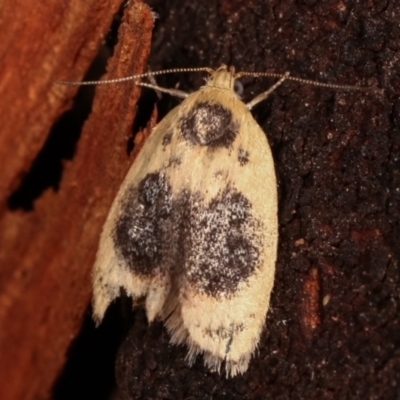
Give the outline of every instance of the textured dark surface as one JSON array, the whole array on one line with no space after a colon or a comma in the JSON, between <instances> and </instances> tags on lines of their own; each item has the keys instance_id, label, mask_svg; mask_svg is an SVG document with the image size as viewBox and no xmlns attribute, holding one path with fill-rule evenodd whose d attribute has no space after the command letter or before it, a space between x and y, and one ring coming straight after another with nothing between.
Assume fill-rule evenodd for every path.
<instances>
[{"instance_id":1,"label":"textured dark surface","mask_svg":"<svg viewBox=\"0 0 400 400\"><path fill-rule=\"evenodd\" d=\"M120 399L321 399L396 399L400 390L399 238L400 174L400 56L400 1L364 2L324 2L224 1L214 2L192 1L148 1L159 16L154 33L150 66L152 70L179 67L218 66L223 63L234 65L237 70L289 72L294 76L341 84L354 84L383 87L386 93L342 92L286 82L252 113L265 132L271 145L278 177L280 235L276 279L266 326L259 347L246 374L230 380L206 371L200 358L191 369L185 364L185 348L169 345L169 337L161 323L148 327L142 310L137 312L132 330L120 349L116 369ZM158 83L166 87L174 87L178 82L181 90L193 91L202 84L203 74L178 74L159 78ZM244 100L249 100L272 84L269 80L244 78ZM164 95L160 105L161 115L178 102Z\"/></svg>"}]
</instances>

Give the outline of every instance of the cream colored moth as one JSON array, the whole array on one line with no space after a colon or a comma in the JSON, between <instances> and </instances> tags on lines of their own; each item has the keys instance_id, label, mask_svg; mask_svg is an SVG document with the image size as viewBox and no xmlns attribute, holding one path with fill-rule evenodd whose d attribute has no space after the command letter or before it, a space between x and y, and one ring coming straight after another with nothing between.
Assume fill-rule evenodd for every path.
<instances>
[{"instance_id":1,"label":"cream colored moth","mask_svg":"<svg viewBox=\"0 0 400 400\"><path fill-rule=\"evenodd\" d=\"M190 95L179 91L160 88L143 82L138 84L186 98L181 105L172 110L153 130L127 174L113 203L102 231L93 273L93 310L95 322L100 323L109 304L120 295L120 287L134 300L145 298L145 308L149 323L158 318L163 320L174 344L185 344L188 348L188 361L191 366L198 355L203 354L205 364L210 370L219 372L224 364L227 378L244 373L257 347L265 322L274 281L278 237L277 204L277 189L273 158L265 135L249 111L256 104L263 100L286 79L341 89L361 89L357 87L332 85L298 79L285 75L262 73L235 73L234 69L222 66L215 71L207 68L180 70L175 71L205 71L211 74L205 85ZM234 80L243 75L281 77L275 85L245 105L234 92ZM83 84L119 82L148 75L143 75L101 82L83 82Z\"/></svg>"}]
</instances>

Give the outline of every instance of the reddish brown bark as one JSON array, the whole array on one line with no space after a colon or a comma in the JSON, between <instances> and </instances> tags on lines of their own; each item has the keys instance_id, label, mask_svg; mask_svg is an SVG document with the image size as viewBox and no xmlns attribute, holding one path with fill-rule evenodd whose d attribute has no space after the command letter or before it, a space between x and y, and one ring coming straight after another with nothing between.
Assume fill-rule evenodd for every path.
<instances>
[{"instance_id":1,"label":"reddish brown bark","mask_svg":"<svg viewBox=\"0 0 400 400\"><path fill-rule=\"evenodd\" d=\"M90 297L90 275L100 230L110 204L119 184L131 162L126 152L126 144L129 137L139 91L130 84L101 87L97 88L91 116L85 124L73 161L65 163L58 192L47 190L35 203L32 212L7 210L7 200L20 181L21 176L29 167L45 140L50 128L58 116L70 106L70 99L77 88L53 85L53 81L61 79L79 80L98 51L101 39L109 29L113 16L120 6L120 1L108 0L82 2L8 2L4 5L0 22L1 83L0 87L1 117L0 158L2 162L2 178L0 184L0 358L0 396L1 400L22 399L47 399L52 385L64 361L67 348L80 327L82 316ZM147 7L140 0L131 1L124 11L125 16L120 28L119 41L108 69L110 77L124 76L144 71L149 50L153 19Z\"/></svg>"}]
</instances>

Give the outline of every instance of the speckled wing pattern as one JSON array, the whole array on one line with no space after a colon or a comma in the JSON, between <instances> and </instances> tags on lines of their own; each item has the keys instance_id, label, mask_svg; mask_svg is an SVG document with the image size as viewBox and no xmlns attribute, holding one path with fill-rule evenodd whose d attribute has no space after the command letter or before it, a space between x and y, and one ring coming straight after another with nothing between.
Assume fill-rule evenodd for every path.
<instances>
[{"instance_id":1,"label":"speckled wing pattern","mask_svg":"<svg viewBox=\"0 0 400 400\"><path fill-rule=\"evenodd\" d=\"M186 98L181 105L170 112L154 129L129 171L115 199L103 229L93 275L94 296L93 300L94 318L100 322L110 302L119 295L121 286L132 299L144 297L147 316L150 323L157 317L163 319L174 343L184 343L189 347L188 362L193 363L197 355L203 353L206 366L212 370L219 371L224 362L227 376L234 376L247 370L250 359L257 345L264 325L274 278L277 242L277 201L275 173L270 149L264 134L246 107L233 92L233 75L223 66L212 75L206 86Z\"/></svg>"}]
</instances>

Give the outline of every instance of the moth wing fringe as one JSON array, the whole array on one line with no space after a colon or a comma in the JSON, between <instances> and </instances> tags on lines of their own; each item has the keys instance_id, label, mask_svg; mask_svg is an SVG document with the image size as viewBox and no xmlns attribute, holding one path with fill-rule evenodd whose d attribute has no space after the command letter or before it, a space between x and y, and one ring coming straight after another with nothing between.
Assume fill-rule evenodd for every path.
<instances>
[{"instance_id":1,"label":"moth wing fringe","mask_svg":"<svg viewBox=\"0 0 400 400\"><path fill-rule=\"evenodd\" d=\"M186 345L188 351L185 359L191 367L195 363L197 356L202 355L204 364L211 372L217 372L219 375L224 364L226 374L226 378L234 377L247 371L251 359L258 345L258 340L254 340L250 350L238 360L229 360L215 355L211 352L199 346L196 342L192 340L188 330L185 326L181 313L181 306L177 294L173 293L169 298L165 305L161 315L163 321L170 336L170 343L176 345Z\"/></svg>"}]
</instances>

